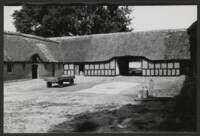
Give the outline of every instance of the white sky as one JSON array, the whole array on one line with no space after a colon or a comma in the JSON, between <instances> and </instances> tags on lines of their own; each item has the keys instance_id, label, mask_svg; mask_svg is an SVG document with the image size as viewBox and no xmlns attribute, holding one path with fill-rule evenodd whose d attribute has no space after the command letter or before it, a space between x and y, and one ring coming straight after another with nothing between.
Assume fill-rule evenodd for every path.
<instances>
[{"instance_id":1,"label":"white sky","mask_svg":"<svg viewBox=\"0 0 200 136\"><path fill-rule=\"evenodd\" d=\"M193 6L133 6L131 7L133 10L130 16L132 19L133 17L130 27L134 28L134 31L145 31L149 30L168 29L187 28L195 21L197 20L197 6L195 5ZM15 32L16 30L13 24L13 19L11 15L13 14L15 10L19 10L22 8L19 6L5 6L4 9L4 30L7 31L13 31Z\"/></svg>"}]
</instances>

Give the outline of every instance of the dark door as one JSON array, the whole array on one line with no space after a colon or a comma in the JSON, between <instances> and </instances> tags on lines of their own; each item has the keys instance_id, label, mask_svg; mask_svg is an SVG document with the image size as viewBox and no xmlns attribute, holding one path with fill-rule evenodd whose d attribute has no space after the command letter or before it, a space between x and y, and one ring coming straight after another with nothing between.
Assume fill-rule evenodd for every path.
<instances>
[{"instance_id":1,"label":"dark door","mask_svg":"<svg viewBox=\"0 0 200 136\"><path fill-rule=\"evenodd\" d=\"M55 64L52 64L52 76L55 76Z\"/></svg>"},{"instance_id":2,"label":"dark door","mask_svg":"<svg viewBox=\"0 0 200 136\"><path fill-rule=\"evenodd\" d=\"M32 79L37 79L38 77L38 65L34 64L32 66Z\"/></svg>"},{"instance_id":3,"label":"dark door","mask_svg":"<svg viewBox=\"0 0 200 136\"><path fill-rule=\"evenodd\" d=\"M79 64L79 74L84 74L84 64Z\"/></svg>"},{"instance_id":4,"label":"dark door","mask_svg":"<svg viewBox=\"0 0 200 136\"><path fill-rule=\"evenodd\" d=\"M119 74L122 75L128 75L129 70L128 65L129 63L127 59L125 58L120 58L119 60L118 58L117 64L118 62L119 70Z\"/></svg>"},{"instance_id":5,"label":"dark door","mask_svg":"<svg viewBox=\"0 0 200 136\"><path fill-rule=\"evenodd\" d=\"M79 75L84 74L84 64L80 63L81 64L76 64L75 67L75 75Z\"/></svg>"}]
</instances>

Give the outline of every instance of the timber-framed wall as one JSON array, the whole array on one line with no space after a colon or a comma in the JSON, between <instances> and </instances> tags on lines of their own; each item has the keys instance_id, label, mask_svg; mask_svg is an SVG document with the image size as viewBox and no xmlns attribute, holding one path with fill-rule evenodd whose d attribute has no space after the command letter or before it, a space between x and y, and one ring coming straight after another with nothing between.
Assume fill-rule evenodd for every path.
<instances>
[{"instance_id":1,"label":"timber-framed wall","mask_svg":"<svg viewBox=\"0 0 200 136\"><path fill-rule=\"evenodd\" d=\"M129 57L127 60L126 58L123 60L129 62L127 63L137 62L141 62L141 70L142 76L179 76L183 74L188 74L189 68L189 60L154 60L156 61L149 60L143 57ZM116 76L121 74L119 72L120 68L118 63L118 59L122 59L123 58L117 57L104 62L82 62L80 63L84 65L84 69L83 74L85 76ZM78 63L68 63L70 64L65 64L64 69L64 74L73 75L75 75L75 65L78 65ZM127 69L130 70L130 69L131 68ZM129 72L128 70L127 73Z\"/></svg>"},{"instance_id":2,"label":"timber-framed wall","mask_svg":"<svg viewBox=\"0 0 200 136\"><path fill-rule=\"evenodd\" d=\"M179 76L180 74L181 69L180 64L181 63L177 61L175 62L167 62L163 61L157 62L150 62L146 60L142 60L142 75L145 76Z\"/></svg>"},{"instance_id":3,"label":"timber-framed wall","mask_svg":"<svg viewBox=\"0 0 200 136\"><path fill-rule=\"evenodd\" d=\"M87 76L115 76L116 74L116 61L114 60L109 61L111 62L103 63L95 63L85 64L85 70L84 75Z\"/></svg>"}]
</instances>

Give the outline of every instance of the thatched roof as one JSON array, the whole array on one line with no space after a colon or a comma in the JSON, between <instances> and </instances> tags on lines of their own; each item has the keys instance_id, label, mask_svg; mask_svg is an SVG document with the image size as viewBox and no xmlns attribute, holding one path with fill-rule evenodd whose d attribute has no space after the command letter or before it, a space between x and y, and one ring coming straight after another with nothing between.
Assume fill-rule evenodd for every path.
<instances>
[{"instance_id":1,"label":"thatched roof","mask_svg":"<svg viewBox=\"0 0 200 136\"><path fill-rule=\"evenodd\" d=\"M59 42L57 42L47 39L35 36L19 33L8 32L4 32L4 61L15 61L19 62L24 61L31 61L31 57L35 54L38 54L42 60L42 61L47 62L62 62L62 60L63 58L61 53L60 52L61 49L58 43Z\"/></svg>"},{"instance_id":2,"label":"thatched roof","mask_svg":"<svg viewBox=\"0 0 200 136\"><path fill-rule=\"evenodd\" d=\"M136 32L126 32L105 34L101 34L82 36L65 37L51 38L48 39L40 37L24 34L18 33L4 32L4 61L30 61L32 56L37 53L44 62L90 62L105 61L110 59L114 57L123 56L137 56L144 57L151 60L163 60L186 59L190 59L189 44L189 38L187 34L186 30L182 30L162 30L158 31Z\"/></svg>"},{"instance_id":3,"label":"thatched roof","mask_svg":"<svg viewBox=\"0 0 200 136\"><path fill-rule=\"evenodd\" d=\"M64 58L64 62L88 62L105 61L118 56L140 56L145 57L152 60L163 60L186 59L190 59L189 47L189 43L188 36L186 30L180 29L176 30L162 30L158 31L136 32L123 32L119 33L101 34L82 36L64 37L50 38L48 39L54 40L60 42L60 46L62 47Z\"/></svg>"}]
</instances>

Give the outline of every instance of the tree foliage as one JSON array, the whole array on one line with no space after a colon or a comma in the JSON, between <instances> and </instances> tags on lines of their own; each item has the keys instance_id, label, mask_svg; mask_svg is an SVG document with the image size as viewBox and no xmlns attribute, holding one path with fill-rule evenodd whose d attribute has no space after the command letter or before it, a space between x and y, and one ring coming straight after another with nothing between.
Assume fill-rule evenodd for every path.
<instances>
[{"instance_id":1,"label":"tree foliage","mask_svg":"<svg viewBox=\"0 0 200 136\"><path fill-rule=\"evenodd\" d=\"M130 24L131 20L129 17L131 10L128 8L130 7L113 5L111 6L99 6L89 5L79 6L49 5L42 6L36 5L24 5L21 10L15 11L13 15L14 19L14 24L17 30L18 31L24 33L32 34L45 37L56 37L61 36L78 35L93 34L102 33L121 32L132 31L128 26Z\"/></svg>"}]
</instances>

